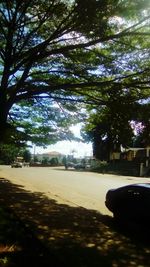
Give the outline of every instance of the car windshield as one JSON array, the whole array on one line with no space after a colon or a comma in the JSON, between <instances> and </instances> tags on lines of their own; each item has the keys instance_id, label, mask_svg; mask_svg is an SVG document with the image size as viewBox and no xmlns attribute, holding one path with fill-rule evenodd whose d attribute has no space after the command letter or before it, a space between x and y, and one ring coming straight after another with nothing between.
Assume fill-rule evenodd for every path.
<instances>
[{"instance_id":1,"label":"car windshield","mask_svg":"<svg viewBox=\"0 0 150 267\"><path fill-rule=\"evenodd\" d=\"M150 188L150 183L141 183L139 184L134 185L140 187Z\"/></svg>"}]
</instances>

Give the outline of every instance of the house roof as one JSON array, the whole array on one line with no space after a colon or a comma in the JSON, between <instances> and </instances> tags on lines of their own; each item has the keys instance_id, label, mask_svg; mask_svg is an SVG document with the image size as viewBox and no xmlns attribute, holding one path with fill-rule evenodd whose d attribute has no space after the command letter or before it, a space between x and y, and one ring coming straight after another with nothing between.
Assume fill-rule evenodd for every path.
<instances>
[{"instance_id":1,"label":"house roof","mask_svg":"<svg viewBox=\"0 0 150 267\"><path fill-rule=\"evenodd\" d=\"M56 151L52 151L44 153L42 155L57 156L63 155L62 154Z\"/></svg>"}]
</instances>

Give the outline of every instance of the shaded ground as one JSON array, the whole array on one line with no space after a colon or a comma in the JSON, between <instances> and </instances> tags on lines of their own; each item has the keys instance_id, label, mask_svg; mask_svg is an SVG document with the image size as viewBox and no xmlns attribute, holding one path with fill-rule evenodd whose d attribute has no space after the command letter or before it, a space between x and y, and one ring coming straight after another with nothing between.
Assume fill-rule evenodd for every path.
<instances>
[{"instance_id":1,"label":"shaded ground","mask_svg":"<svg viewBox=\"0 0 150 267\"><path fill-rule=\"evenodd\" d=\"M109 267L125 266L150 267L150 232L148 228L130 223L119 225L115 224L112 218L108 216L104 216L95 211L77 207L72 207L62 204L58 204L55 200L46 198L42 193L33 193L26 191L22 188L11 183L7 180L2 178L0 180L0 220L0 266L28 266L71 267L98 267L96 266Z\"/></svg>"}]
</instances>

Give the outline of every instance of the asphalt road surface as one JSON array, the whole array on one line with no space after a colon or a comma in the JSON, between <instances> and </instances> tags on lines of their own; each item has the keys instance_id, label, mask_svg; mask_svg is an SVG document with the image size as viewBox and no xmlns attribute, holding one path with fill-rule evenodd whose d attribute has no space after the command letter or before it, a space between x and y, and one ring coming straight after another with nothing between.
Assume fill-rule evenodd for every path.
<instances>
[{"instance_id":1,"label":"asphalt road surface","mask_svg":"<svg viewBox=\"0 0 150 267\"><path fill-rule=\"evenodd\" d=\"M4 166L0 165L0 177L8 179L12 183L25 187L23 188L32 192L40 192L44 194L51 199L55 199L59 203L66 204L72 206L76 206L83 207L89 209L98 210L102 214L112 215L105 206L105 197L106 193L109 189L134 183L143 182L150 182L150 178L144 178L124 176L101 174L89 172L72 170L66 170L62 167L34 167L12 168L9 166Z\"/></svg>"}]
</instances>

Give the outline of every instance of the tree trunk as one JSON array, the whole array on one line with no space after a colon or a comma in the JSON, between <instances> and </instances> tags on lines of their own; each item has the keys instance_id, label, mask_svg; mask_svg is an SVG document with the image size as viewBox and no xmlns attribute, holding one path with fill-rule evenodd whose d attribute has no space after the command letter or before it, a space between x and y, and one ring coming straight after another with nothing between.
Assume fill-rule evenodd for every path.
<instances>
[{"instance_id":1,"label":"tree trunk","mask_svg":"<svg viewBox=\"0 0 150 267\"><path fill-rule=\"evenodd\" d=\"M109 147L107 143L108 142L106 142L102 140L101 139L99 136L95 136L93 143L93 156L97 159L101 160L102 161L109 161Z\"/></svg>"},{"instance_id":2,"label":"tree trunk","mask_svg":"<svg viewBox=\"0 0 150 267\"><path fill-rule=\"evenodd\" d=\"M8 115L8 111L7 106L6 97L2 96L2 94L0 94L0 143L5 143L7 139L8 135L9 124L7 123Z\"/></svg>"}]
</instances>

